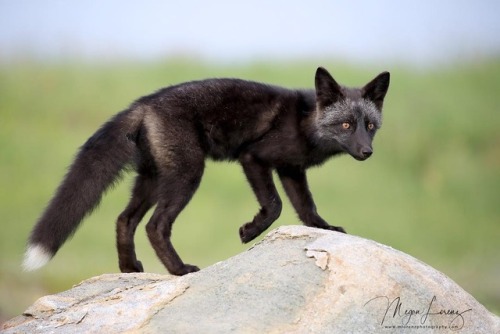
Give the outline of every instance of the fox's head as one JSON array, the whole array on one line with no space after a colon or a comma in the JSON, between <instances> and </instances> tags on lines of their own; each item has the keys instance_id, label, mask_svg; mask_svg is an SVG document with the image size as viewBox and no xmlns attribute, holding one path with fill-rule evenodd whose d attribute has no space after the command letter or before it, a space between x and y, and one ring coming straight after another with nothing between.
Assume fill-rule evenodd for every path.
<instances>
[{"instance_id":1,"label":"fox's head","mask_svg":"<svg viewBox=\"0 0 500 334\"><path fill-rule=\"evenodd\" d=\"M330 146L348 153L357 160L365 160L373 154L372 143L373 137L381 125L381 114L384 98L388 90L390 79L389 71L380 74L362 88L348 88L339 85L325 68L318 67L315 78L316 100L315 124L316 134L321 142Z\"/></svg>"}]
</instances>

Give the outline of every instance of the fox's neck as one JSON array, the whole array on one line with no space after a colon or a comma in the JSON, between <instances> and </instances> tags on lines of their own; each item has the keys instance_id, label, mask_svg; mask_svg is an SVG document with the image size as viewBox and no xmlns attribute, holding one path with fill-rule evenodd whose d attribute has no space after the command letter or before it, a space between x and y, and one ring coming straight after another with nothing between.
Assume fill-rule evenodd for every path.
<instances>
[{"instance_id":1,"label":"fox's neck","mask_svg":"<svg viewBox=\"0 0 500 334\"><path fill-rule=\"evenodd\" d=\"M317 132L316 128L317 128L315 120L317 116L316 103L316 96L314 90L301 90L297 91L299 96L301 116L302 118L300 122L300 130L311 143L313 143L316 141L315 137L316 137L315 133Z\"/></svg>"},{"instance_id":2,"label":"fox's neck","mask_svg":"<svg viewBox=\"0 0 500 334\"><path fill-rule=\"evenodd\" d=\"M318 118L321 116L316 105L316 95L315 90L303 90L298 92L303 102L302 112L303 118L300 123L301 131L305 136L310 146L320 155L324 155L325 159L333 155L343 152L343 150L337 141L321 136L318 127Z\"/></svg>"}]
</instances>

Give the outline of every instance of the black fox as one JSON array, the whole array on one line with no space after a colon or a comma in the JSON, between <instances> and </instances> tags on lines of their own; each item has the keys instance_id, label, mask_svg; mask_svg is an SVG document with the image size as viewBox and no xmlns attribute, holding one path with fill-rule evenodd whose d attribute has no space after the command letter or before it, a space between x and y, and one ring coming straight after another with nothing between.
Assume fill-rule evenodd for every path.
<instances>
[{"instance_id":1,"label":"black fox","mask_svg":"<svg viewBox=\"0 0 500 334\"><path fill-rule=\"evenodd\" d=\"M261 234L281 215L282 203L273 181L272 172L276 171L291 202L304 225L346 233L343 228L330 225L318 215L306 178L306 169L321 164L332 156L347 153L358 160L364 160L372 156L372 139L381 125L381 112L391 75L385 71L361 88L349 88L339 85L325 69L320 67L315 74L315 90L292 90L264 84L236 79L211 79L189 82L164 88L151 95L140 98L126 110L119 113L101 127L81 148L62 183L31 233L24 261L25 270L34 270L46 264L70 236L74 233L81 222L99 203L103 194L128 167L133 167L138 173L129 204L119 217L116 225L119 267L122 272L143 272L143 266L135 255L134 234L137 226L149 209L156 205L154 212L146 227L148 237L158 257L172 275L182 275L199 270L196 266L184 264L171 243L171 230L176 217L188 203L199 185L204 169L205 158L239 161L260 205L260 210L251 221L241 226L238 233L243 243L247 243Z\"/></svg>"}]
</instances>

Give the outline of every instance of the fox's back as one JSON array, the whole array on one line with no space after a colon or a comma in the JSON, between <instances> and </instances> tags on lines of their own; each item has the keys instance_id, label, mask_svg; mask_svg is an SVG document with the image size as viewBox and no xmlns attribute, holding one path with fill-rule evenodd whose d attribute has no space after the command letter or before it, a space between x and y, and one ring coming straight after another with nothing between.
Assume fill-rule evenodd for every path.
<instances>
[{"instance_id":1,"label":"fox's back","mask_svg":"<svg viewBox=\"0 0 500 334\"><path fill-rule=\"evenodd\" d=\"M236 158L243 146L262 137L272 128L275 121L278 116L293 109L297 99L297 92L283 88L250 81L235 79L208 79L206 80L189 82L165 88L152 95L143 98L138 102L150 105L159 116L165 121L165 125L183 123L187 126L192 125L206 148L207 154L216 159L227 159Z\"/></svg>"},{"instance_id":2,"label":"fox's back","mask_svg":"<svg viewBox=\"0 0 500 334\"><path fill-rule=\"evenodd\" d=\"M164 88L153 94L140 99L143 101L152 102L170 112L187 112L196 116L211 115L218 111L227 113L231 111L239 113L244 112L249 109L264 109L272 105L277 100L281 100L288 95L293 94L293 91L276 86L250 81L239 79L224 78L220 79L208 79L188 82Z\"/></svg>"}]
</instances>

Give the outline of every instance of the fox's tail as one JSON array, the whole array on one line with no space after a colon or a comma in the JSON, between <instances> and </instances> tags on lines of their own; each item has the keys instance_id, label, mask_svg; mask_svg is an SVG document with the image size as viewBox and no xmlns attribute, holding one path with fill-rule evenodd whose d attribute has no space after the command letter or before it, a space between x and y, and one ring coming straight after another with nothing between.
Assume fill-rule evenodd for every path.
<instances>
[{"instance_id":1,"label":"fox's tail","mask_svg":"<svg viewBox=\"0 0 500 334\"><path fill-rule=\"evenodd\" d=\"M120 176L123 169L132 161L137 150L136 141L142 119L141 109L130 109L120 113L102 126L81 148L60 186L35 226L30 236L23 264L24 270L35 270L46 264L56 253L62 245L76 230L85 216L91 213L99 203L103 194Z\"/></svg>"}]
</instances>

